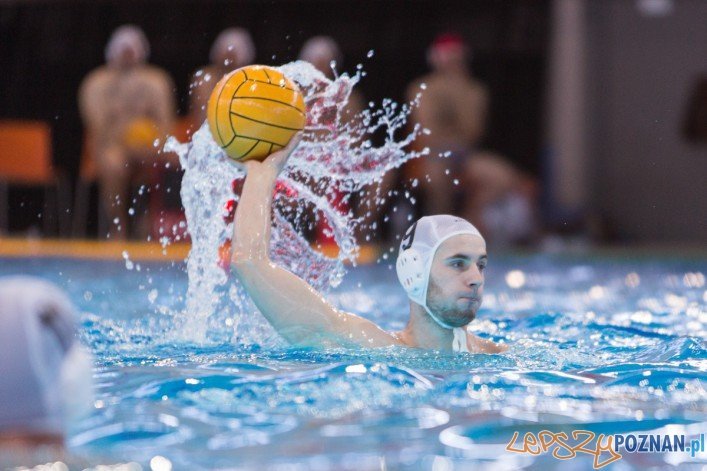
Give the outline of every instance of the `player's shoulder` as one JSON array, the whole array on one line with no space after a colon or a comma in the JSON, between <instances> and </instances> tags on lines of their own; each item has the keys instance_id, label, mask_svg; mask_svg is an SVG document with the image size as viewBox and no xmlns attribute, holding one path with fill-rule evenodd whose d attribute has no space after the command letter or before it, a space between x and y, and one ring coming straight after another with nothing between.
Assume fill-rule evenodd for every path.
<instances>
[{"instance_id":1,"label":"player's shoulder","mask_svg":"<svg viewBox=\"0 0 707 471\"><path fill-rule=\"evenodd\" d=\"M90 84L99 83L109 78L113 73L110 67L103 65L93 69L87 74L83 80L82 84Z\"/></svg>"},{"instance_id":2,"label":"player's shoulder","mask_svg":"<svg viewBox=\"0 0 707 471\"><path fill-rule=\"evenodd\" d=\"M469 351L473 353L484 353L497 354L506 352L509 348L507 344L503 343L496 343L491 340L482 338L477 336L472 333L467 331L467 346L469 347Z\"/></svg>"},{"instance_id":3,"label":"player's shoulder","mask_svg":"<svg viewBox=\"0 0 707 471\"><path fill-rule=\"evenodd\" d=\"M100 66L90 71L83 79L79 88L79 96L92 96L96 94L101 94L106 88L110 86L114 72L109 67L104 65L105 66Z\"/></svg>"},{"instance_id":4,"label":"player's shoulder","mask_svg":"<svg viewBox=\"0 0 707 471\"><path fill-rule=\"evenodd\" d=\"M165 81L171 81L172 79L170 74L164 69L158 66L148 64L144 66L142 73L146 76L150 78Z\"/></svg>"},{"instance_id":5,"label":"player's shoulder","mask_svg":"<svg viewBox=\"0 0 707 471\"><path fill-rule=\"evenodd\" d=\"M430 84L433 84L437 82L437 76L433 73L430 73L423 75L416 78L409 83L408 88L409 91L418 91L424 88L428 88Z\"/></svg>"},{"instance_id":6,"label":"player's shoulder","mask_svg":"<svg viewBox=\"0 0 707 471\"><path fill-rule=\"evenodd\" d=\"M366 347L376 348L399 345L403 346L406 345L403 339L394 333L388 332L372 321L352 313L346 313L345 322L346 326L341 325L343 329L358 338L358 343Z\"/></svg>"}]
</instances>

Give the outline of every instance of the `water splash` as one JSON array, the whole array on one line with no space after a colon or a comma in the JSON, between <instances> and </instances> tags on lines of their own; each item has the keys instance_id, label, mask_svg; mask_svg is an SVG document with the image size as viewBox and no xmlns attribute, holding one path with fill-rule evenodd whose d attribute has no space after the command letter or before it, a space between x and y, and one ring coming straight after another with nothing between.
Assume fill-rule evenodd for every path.
<instances>
[{"instance_id":1,"label":"water splash","mask_svg":"<svg viewBox=\"0 0 707 471\"><path fill-rule=\"evenodd\" d=\"M353 76L342 74L331 81L307 62L298 61L280 67L283 73L298 83L304 95L308 117L303 140L291 157L278 179L274 201L273 227L270 254L274 261L307 281L316 289L324 292L340 283L345 273L344 262L355 262L359 248L353 234L365 222L354 218L352 212L345 207L350 196L367 186L380 181L385 173L410 159L428 153L406 150L421 131L417 125L408 133L403 132L413 103L400 105L389 99L384 100L379 108L370 103L368 108L351 116L346 109L353 89L364 73L360 70ZM237 306L239 318L254 309L239 289L231 290L228 297L218 289L228 282L228 274L219 266L220 248L230 237L233 225L224 220L223 209L230 199L239 199L232 191L232 182L244 175L228 159L212 138L208 127L205 123L194 135L190 144L180 144L171 138L167 143L164 150L176 152L185 171L181 193L185 209L192 246L187 262L189 281L181 337L191 341L205 341L207 334L207 319L219 310L228 299ZM338 247L338 254L331 259L310 246L298 228L308 218L310 225L318 224ZM382 144L374 145L374 136L382 136ZM243 324L235 321L234 329ZM251 336L250 341L262 341Z\"/></svg>"},{"instance_id":2,"label":"water splash","mask_svg":"<svg viewBox=\"0 0 707 471\"><path fill-rule=\"evenodd\" d=\"M243 174L224 158L212 158L222 152L212 138L205 124L194 135L190 144L180 144L173 138L169 138L164 150L176 152L179 156L182 167L185 171L182 181L181 195L192 245L187 261L187 273L190 281L188 286L184 319L185 323L180 330L184 339L204 340L206 335L206 320L214 311L218 303L217 287L225 284L228 278L226 273L219 266L219 248L229 236L229 229L223 220L223 208L232 197L231 182Z\"/></svg>"}]
</instances>

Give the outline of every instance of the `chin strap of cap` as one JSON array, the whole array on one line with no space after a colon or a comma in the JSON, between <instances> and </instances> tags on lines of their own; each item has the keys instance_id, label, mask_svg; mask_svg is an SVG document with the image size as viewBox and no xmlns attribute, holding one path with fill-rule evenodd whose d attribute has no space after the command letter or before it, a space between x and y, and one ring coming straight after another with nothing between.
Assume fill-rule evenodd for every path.
<instances>
[{"instance_id":1,"label":"chin strap of cap","mask_svg":"<svg viewBox=\"0 0 707 471\"><path fill-rule=\"evenodd\" d=\"M467 335L466 330L462 327L458 327L453 329L453 334L454 336L452 344L453 350L455 352L462 352L471 353L468 348L467 341Z\"/></svg>"},{"instance_id":2,"label":"chin strap of cap","mask_svg":"<svg viewBox=\"0 0 707 471\"><path fill-rule=\"evenodd\" d=\"M452 348L454 352L465 352L470 353L467 342L467 338L466 329L462 327L453 327L441 321L425 304L424 307L427 312L434 321L443 328L447 329L452 330L453 334Z\"/></svg>"}]
</instances>

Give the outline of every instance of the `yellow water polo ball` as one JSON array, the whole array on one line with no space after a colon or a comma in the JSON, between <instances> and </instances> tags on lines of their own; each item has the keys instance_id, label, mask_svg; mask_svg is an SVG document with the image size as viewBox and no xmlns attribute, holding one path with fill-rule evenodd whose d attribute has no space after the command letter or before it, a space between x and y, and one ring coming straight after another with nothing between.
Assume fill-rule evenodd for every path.
<instances>
[{"instance_id":1,"label":"yellow water polo ball","mask_svg":"<svg viewBox=\"0 0 707 471\"><path fill-rule=\"evenodd\" d=\"M207 110L207 117L210 129L214 139L232 159L243 161L253 159L262 160L271 153L286 146L295 133L304 129L306 118L304 98L296 84L274 68L258 65L253 65L237 69L223 77L216 85L209 99Z\"/></svg>"}]
</instances>

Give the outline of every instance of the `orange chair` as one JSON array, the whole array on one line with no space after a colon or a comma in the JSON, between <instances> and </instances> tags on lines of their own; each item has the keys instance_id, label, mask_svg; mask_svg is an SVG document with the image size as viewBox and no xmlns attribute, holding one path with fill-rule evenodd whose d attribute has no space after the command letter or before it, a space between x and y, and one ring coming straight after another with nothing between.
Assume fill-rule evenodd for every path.
<instances>
[{"instance_id":1,"label":"orange chair","mask_svg":"<svg viewBox=\"0 0 707 471\"><path fill-rule=\"evenodd\" d=\"M45 232L52 226L56 227L57 220L59 236L66 234L68 227L69 196L65 177L54 168L52 161L51 129L45 122L37 121L3 120L0 124L0 232L8 230L9 220L9 204L8 199L10 186L42 186L45 190L43 224ZM53 212L48 211L51 207Z\"/></svg>"}]
</instances>

